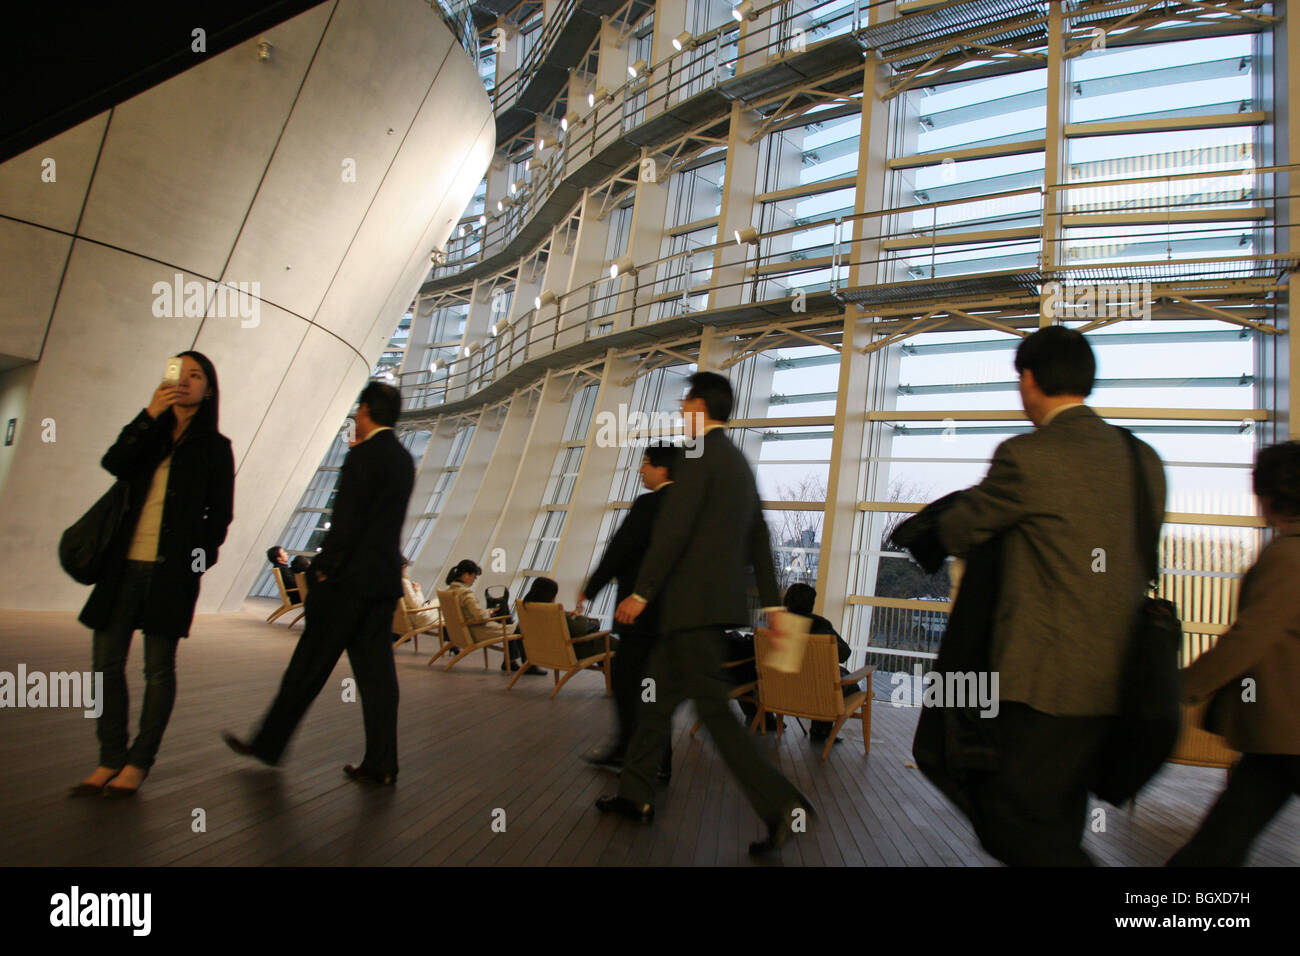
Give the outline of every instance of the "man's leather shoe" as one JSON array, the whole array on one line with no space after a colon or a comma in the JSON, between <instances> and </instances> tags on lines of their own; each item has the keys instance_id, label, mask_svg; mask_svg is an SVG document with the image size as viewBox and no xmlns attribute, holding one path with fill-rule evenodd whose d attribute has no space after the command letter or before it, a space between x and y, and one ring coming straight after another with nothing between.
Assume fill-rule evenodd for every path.
<instances>
[{"instance_id":1,"label":"man's leather shoe","mask_svg":"<svg viewBox=\"0 0 1300 956\"><path fill-rule=\"evenodd\" d=\"M378 774L366 768L349 764L344 766L343 771L350 779L385 787L395 785L395 774Z\"/></svg>"},{"instance_id":2,"label":"man's leather shoe","mask_svg":"<svg viewBox=\"0 0 1300 956\"><path fill-rule=\"evenodd\" d=\"M592 755L588 755L583 758L588 764L595 767L617 771L621 770L623 765L624 760L623 755L613 751L608 751L603 753Z\"/></svg>"},{"instance_id":3,"label":"man's leather shoe","mask_svg":"<svg viewBox=\"0 0 1300 956\"><path fill-rule=\"evenodd\" d=\"M797 810L804 810L807 818L811 818L814 814L810 806L806 802L802 804L792 804L783 809L776 819L767 823L768 831L767 837L760 841L750 842L749 853L756 856L768 854L776 851L789 840L793 833L793 813Z\"/></svg>"},{"instance_id":4,"label":"man's leather shoe","mask_svg":"<svg viewBox=\"0 0 1300 956\"><path fill-rule=\"evenodd\" d=\"M595 805L600 812L607 814L616 814L639 823L649 823L654 817L654 809L652 804L639 805L621 796L602 796L596 800Z\"/></svg>"},{"instance_id":5,"label":"man's leather shoe","mask_svg":"<svg viewBox=\"0 0 1300 956\"><path fill-rule=\"evenodd\" d=\"M269 766L275 766L275 764L265 759L259 755L247 744L240 739L227 732L223 732L222 739L231 750L237 754L244 756L251 757Z\"/></svg>"}]
</instances>

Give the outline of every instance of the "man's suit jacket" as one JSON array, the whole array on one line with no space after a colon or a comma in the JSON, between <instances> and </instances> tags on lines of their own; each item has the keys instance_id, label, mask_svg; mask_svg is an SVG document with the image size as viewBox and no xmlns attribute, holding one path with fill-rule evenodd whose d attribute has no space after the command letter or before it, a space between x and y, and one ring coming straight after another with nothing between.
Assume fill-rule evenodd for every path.
<instances>
[{"instance_id":1,"label":"man's suit jacket","mask_svg":"<svg viewBox=\"0 0 1300 956\"><path fill-rule=\"evenodd\" d=\"M345 588L348 594L362 600L395 599L402 597L400 535L414 481L414 462L390 428L375 433L349 450L342 465L328 533L312 565L312 572L328 579L319 586Z\"/></svg>"},{"instance_id":2,"label":"man's suit jacket","mask_svg":"<svg viewBox=\"0 0 1300 956\"><path fill-rule=\"evenodd\" d=\"M1003 442L996 451L987 477L977 486L960 493L938 519L941 542L947 551L960 556L1002 534L1000 591L993 615L991 665L998 674L1000 700L1022 702L1046 714L1082 716L1113 715L1119 713L1119 676L1145 588L1144 560L1139 552L1136 499L1131 455L1125 436L1084 405L1059 412L1047 425ZM1151 497L1145 506L1163 518L1165 489L1162 466L1154 450L1139 441L1138 446Z\"/></svg>"},{"instance_id":3,"label":"man's suit jacket","mask_svg":"<svg viewBox=\"0 0 1300 956\"><path fill-rule=\"evenodd\" d=\"M610 540L600 561L582 591L589 598L594 598L612 579L617 581L617 602L621 601L633 593L638 574L651 540L656 517L674 485L666 484L654 491L638 496L621 524ZM620 636L652 637L658 633L659 609L661 603L657 600L648 604L631 626L616 625Z\"/></svg>"},{"instance_id":4,"label":"man's suit jacket","mask_svg":"<svg viewBox=\"0 0 1300 956\"><path fill-rule=\"evenodd\" d=\"M752 566L763 607L780 606L780 597L773 567L771 547L752 470L741 452L726 438L725 429L716 428L702 438L694 458L689 451L678 468L672 492L659 511L649 547L637 578L635 593L650 602L661 599L660 633L707 627L751 624L747 598L748 568Z\"/></svg>"},{"instance_id":5,"label":"man's suit jacket","mask_svg":"<svg viewBox=\"0 0 1300 956\"><path fill-rule=\"evenodd\" d=\"M1280 528L1277 535L1263 550L1243 580L1237 617L1231 628L1183 672L1184 697L1192 701L1203 699L1221 687L1226 687L1211 709L1210 729L1225 736L1232 747L1246 753L1300 754L1300 604L1295 594L1300 575L1300 519ZM1255 679L1255 700L1243 702L1240 681L1244 676Z\"/></svg>"}]
</instances>

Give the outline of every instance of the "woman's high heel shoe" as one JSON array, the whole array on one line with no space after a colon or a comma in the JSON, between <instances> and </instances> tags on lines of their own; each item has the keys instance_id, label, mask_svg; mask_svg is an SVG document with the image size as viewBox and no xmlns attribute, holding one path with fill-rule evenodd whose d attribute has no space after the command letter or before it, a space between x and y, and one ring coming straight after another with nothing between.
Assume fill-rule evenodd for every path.
<instances>
[{"instance_id":1,"label":"woman's high heel shoe","mask_svg":"<svg viewBox=\"0 0 1300 956\"><path fill-rule=\"evenodd\" d=\"M133 788L116 787L106 784L102 790L102 794L105 798L114 799L121 799L131 797L137 794L140 786L148 776L148 771L145 771L138 785Z\"/></svg>"},{"instance_id":2,"label":"woman's high heel shoe","mask_svg":"<svg viewBox=\"0 0 1300 956\"><path fill-rule=\"evenodd\" d=\"M109 782L116 778L116 773L114 776L110 777L102 784L95 784L83 782L76 785L69 790L69 797L86 797L102 795Z\"/></svg>"}]
</instances>

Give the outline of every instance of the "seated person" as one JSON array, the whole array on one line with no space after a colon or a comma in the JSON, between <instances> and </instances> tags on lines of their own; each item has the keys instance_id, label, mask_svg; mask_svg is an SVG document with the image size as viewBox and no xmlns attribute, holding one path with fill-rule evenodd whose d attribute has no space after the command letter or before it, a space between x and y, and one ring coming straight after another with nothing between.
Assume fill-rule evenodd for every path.
<instances>
[{"instance_id":1,"label":"seated person","mask_svg":"<svg viewBox=\"0 0 1300 956\"><path fill-rule=\"evenodd\" d=\"M785 608L792 613L811 618L809 634L833 634L836 639L841 676L848 676L849 672L844 666L851 653L851 648L840 636L828 620L812 612L817 592L811 585L796 582L788 588L783 601ZM829 735L832 726L832 722L814 721L811 724L811 740L815 742L824 742ZM844 696L847 697L861 689L856 685L846 685L843 690Z\"/></svg>"},{"instance_id":2,"label":"seated person","mask_svg":"<svg viewBox=\"0 0 1300 956\"><path fill-rule=\"evenodd\" d=\"M523 600L525 602L554 603L558 592L558 583L549 578L541 577L534 580ZM565 612L566 621L570 638L578 638L599 629L599 623L590 618L584 617L573 612ZM605 649L604 637L582 641L575 641L572 646L577 660L603 653ZM609 648L614 651L618 645L617 640L611 637Z\"/></svg>"},{"instance_id":3,"label":"seated person","mask_svg":"<svg viewBox=\"0 0 1300 956\"><path fill-rule=\"evenodd\" d=\"M508 625L501 621L489 621L490 615L482 609L472 592L472 586L482 572L480 567L470 559L464 559L455 565L447 574L446 583L454 593L461 616L472 637L480 639L516 634L516 626L512 623ZM522 640L505 641L510 660L519 663L522 656ZM526 674L545 674L544 670L531 666ZM504 660L500 669L508 670Z\"/></svg>"},{"instance_id":4,"label":"seated person","mask_svg":"<svg viewBox=\"0 0 1300 956\"><path fill-rule=\"evenodd\" d=\"M301 604L301 598L297 589L297 584L289 564L287 553L282 546L273 546L267 549L266 555L274 570L273 573L277 574L283 584L285 593L291 605Z\"/></svg>"},{"instance_id":5,"label":"seated person","mask_svg":"<svg viewBox=\"0 0 1300 956\"><path fill-rule=\"evenodd\" d=\"M398 640L403 633L411 627L425 627L435 622L438 618L438 612L432 609L419 611L408 615L404 613L402 605L409 611L415 611L426 604L420 584L409 577L408 570L410 564L409 559L402 557L402 573L403 597L395 611L393 622L393 640Z\"/></svg>"}]
</instances>

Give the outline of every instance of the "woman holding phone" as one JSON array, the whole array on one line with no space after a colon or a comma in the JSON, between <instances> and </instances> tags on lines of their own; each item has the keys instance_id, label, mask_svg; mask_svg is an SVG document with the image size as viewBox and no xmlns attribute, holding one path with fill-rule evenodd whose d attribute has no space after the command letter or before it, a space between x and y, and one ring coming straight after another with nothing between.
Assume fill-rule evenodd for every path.
<instances>
[{"instance_id":1,"label":"woman holding phone","mask_svg":"<svg viewBox=\"0 0 1300 956\"><path fill-rule=\"evenodd\" d=\"M214 565L232 517L234 466L230 440L218 432L219 388L213 364L199 352L187 351L168 362L167 375L146 408L126 426L100 463L107 471L130 484L130 508L111 547L111 558L78 619L93 631L94 670L104 674L104 705L98 721L99 767L72 790L73 796L134 796L152 766L173 706L176 690L174 663L178 639L188 636L203 572ZM137 738L128 746L128 696L124 667L135 629L143 631L146 683Z\"/></svg>"}]
</instances>

